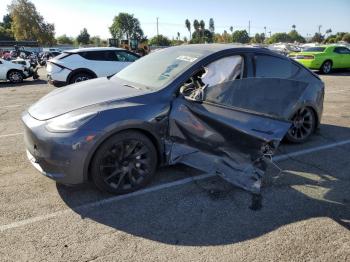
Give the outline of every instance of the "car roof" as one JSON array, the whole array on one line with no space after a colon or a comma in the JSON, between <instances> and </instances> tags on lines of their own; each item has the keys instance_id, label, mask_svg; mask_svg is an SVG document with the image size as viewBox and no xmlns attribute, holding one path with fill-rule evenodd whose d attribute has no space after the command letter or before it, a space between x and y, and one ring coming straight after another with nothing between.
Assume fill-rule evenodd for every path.
<instances>
[{"instance_id":1,"label":"car roof","mask_svg":"<svg viewBox=\"0 0 350 262\"><path fill-rule=\"evenodd\" d=\"M184 45L169 47L172 48L181 49L185 51L200 51L207 56L221 51L228 50L240 52L256 52L268 54L284 58L286 57L279 54L264 47L255 47L247 45L241 44L221 44L215 43L217 44L196 44Z\"/></svg>"},{"instance_id":2,"label":"car roof","mask_svg":"<svg viewBox=\"0 0 350 262\"><path fill-rule=\"evenodd\" d=\"M74 53L82 52L97 51L105 51L122 50L126 50L122 48L110 47L89 47L87 48L80 48L76 49L66 50L63 52Z\"/></svg>"}]
</instances>

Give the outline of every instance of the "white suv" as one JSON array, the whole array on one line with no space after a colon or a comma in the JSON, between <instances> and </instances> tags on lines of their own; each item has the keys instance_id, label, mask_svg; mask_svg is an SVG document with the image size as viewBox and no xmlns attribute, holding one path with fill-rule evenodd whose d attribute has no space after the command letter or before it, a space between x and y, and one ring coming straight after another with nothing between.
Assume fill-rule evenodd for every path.
<instances>
[{"instance_id":1,"label":"white suv","mask_svg":"<svg viewBox=\"0 0 350 262\"><path fill-rule=\"evenodd\" d=\"M61 86L99 77L111 76L118 72L125 67L139 58L141 56L120 48L105 48L85 48L66 51L59 55L48 61L47 66L47 73L49 82L55 86Z\"/></svg>"},{"instance_id":2,"label":"white suv","mask_svg":"<svg viewBox=\"0 0 350 262\"><path fill-rule=\"evenodd\" d=\"M20 64L12 63L14 62L3 60L5 59L0 59L0 80L8 80L13 83L20 83L24 81L22 80L28 77L27 71L26 73L25 71L25 66Z\"/></svg>"}]
</instances>

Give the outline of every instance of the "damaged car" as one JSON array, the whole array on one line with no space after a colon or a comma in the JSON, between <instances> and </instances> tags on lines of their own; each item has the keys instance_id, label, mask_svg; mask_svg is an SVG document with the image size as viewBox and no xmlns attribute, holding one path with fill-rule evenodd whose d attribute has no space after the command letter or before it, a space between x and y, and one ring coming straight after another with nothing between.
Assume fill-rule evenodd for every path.
<instances>
[{"instance_id":1,"label":"damaged car","mask_svg":"<svg viewBox=\"0 0 350 262\"><path fill-rule=\"evenodd\" d=\"M266 164L284 138L292 142L299 143L306 141L319 126L323 109L324 85L318 76L297 62L266 49L249 47L215 44L187 45L172 47L155 52L138 60L113 76L94 79L53 91L45 96L23 113L22 119L25 127L25 143L29 160L44 175L62 184L77 184L92 180L99 189L116 194L128 193L144 187L153 177L158 167L180 163L208 172L217 174L229 182L254 194L260 194L262 179L266 171Z\"/></svg>"}]
</instances>

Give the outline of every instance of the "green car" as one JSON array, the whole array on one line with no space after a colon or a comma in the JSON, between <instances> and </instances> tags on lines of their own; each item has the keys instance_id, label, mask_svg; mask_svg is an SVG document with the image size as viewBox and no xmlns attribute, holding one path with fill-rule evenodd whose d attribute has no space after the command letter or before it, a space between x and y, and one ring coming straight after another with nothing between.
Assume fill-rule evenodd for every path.
<instances>
[{"instance_id":1,"label":"green car","mask_svg":"<svg viewBox=\"0 0 350 262\"><path fill-rule=\"evenodd\" d=\"M319 46L315 47L311 47L307 48L301 52L295 53L290 53L289 57L294 59L306 67L310 69L316 70L320 70L322 73L326 74L330 73L334 69L343 69L350 68L350 50L343 46Z\"/></svg>"}]
</instances>

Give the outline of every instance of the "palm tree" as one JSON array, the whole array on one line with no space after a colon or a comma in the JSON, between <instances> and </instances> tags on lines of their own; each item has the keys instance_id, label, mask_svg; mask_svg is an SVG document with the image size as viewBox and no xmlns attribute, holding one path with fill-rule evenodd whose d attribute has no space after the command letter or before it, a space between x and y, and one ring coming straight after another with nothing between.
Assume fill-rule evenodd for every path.
<instances>
[{"instance_id":1,"label":"palm tree","mask_svg":"<svg viewBox=\"0 0 350 262\"><path fill-rule=\"evenodd\" d=\"M200 32L202 40L203 41L205 27L205 23L202 19L199 23L200 25Z\"/></svg>"},{"instance_id":2,"label":"palm tree","mask_svg":"<svg viewBox=\"0 0 350 262\"><path fill-rule=\"evenodd\" d=\"M294 23L292 26L293 31L294 30L296 29L296 25Z\"/></svg>"},{"instance_id":3,"label":"palm tree","mask_svg":"<svg viewBox=\"0 0 350 262\"><path fill-rule=\"evenodd\" d=\"M229 26L231 27L229 28L232 34L233 32L233 26Z\"/></svg>"},{"instance_id":4,"label":"palm tree","mask_svg":"<svg viewBox=\"0 0 350 262\"><path fill-rule=\"evenodd\" d=\"M187 18L185 21L185 25L190 34L190 40L191 38L191 24L189 20Z\"/></svg>"},{"instance_id":5,"label":"palm tree","mask_svg":"<svg viewBox=\"0 0 350 262\"><path fill-rule=\"evenodd\" d=\"M209 23L209 29L213 34L215 30L214 19L212 18L210 18Z\"/></svg>"},{"instance_id":6,"label":"palm tree","mask_svg":"<svg viewBox=\"0 0 350 262\"><path fill-rule=\"evenodd\" d=\"M177 40L180 40L180 32L177 32Z\"/></svg>"},{"instance_id":7,"label":"palm tree","mask_svg":"<svg viewBox=\"0 0 350 262\"><path fill-rule=\"evenodd\" d=\"M193 27L197 33L199 31L200 25L197 19L196 18L193 22Z\"/></svg>"}]
</instances>

